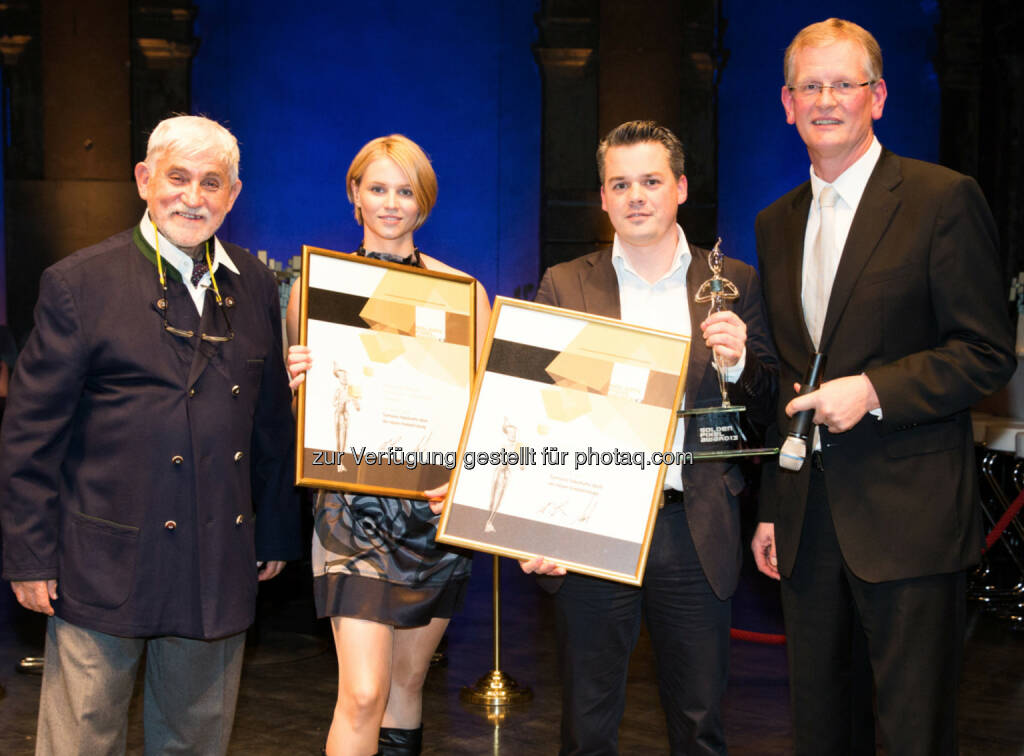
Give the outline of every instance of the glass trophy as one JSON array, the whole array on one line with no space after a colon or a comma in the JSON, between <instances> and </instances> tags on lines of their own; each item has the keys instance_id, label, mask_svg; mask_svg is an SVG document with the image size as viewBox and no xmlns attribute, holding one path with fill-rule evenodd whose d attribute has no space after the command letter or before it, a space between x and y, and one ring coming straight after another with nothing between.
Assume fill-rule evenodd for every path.
<instances>
[{"instance_id":1,"label":"glass trophy","mask_svg":"<svg viewBox=\"0 0 1024 756\"><path fill-rule=\"evenodd\" d=\"M694 460L774 455L778 453L778 448L752 448L747 445L747 437L740 420L746 407L732 404L729 398L725 377L726 368L718 354L712 351L712 356L721 394L721 404L717 406L679 410L678 415L687 418L687 424L696 423L696 447L692 451ZM708 255L708 263L713 275L700 286L694 297L696 303L709 305L708 315L726 309L726 303L739 298L739 291L734 283L721 275L724 260L720 237Z\"/></svg>"}]
</instances>

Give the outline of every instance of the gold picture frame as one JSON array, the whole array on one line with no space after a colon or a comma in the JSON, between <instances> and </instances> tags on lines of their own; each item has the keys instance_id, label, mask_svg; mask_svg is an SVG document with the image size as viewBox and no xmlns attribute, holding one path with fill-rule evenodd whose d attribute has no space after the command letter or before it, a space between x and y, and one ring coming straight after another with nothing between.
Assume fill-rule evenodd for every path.
<instances>
[{"instance_id":1,"label":"gold picture frame","mask_svg":"<svg viewBox=\"0 0 1024 756\"><path fill-rule=\"evenodd\" d=\"M670 459L689 356L690 337L624 323L620 320L498 296L495 301L482 360L460 441L455 470L438 528L437 541L519 559L544 556L572 571L634 585L642 583L655 518L662 498L666 456Z\"/></svg>"},{"instance_id":2,"label":"gold picture frame","mask_svg":"<svg viewBox=\"0 0 1024 756\"><path fill-rule=\"evenodd\" d=\"M310 347L313 363L298 391L296 461L296 484L302 486L406 498L422 498L422 492L446 483L454 463L454 453L471 395L476 359L476 281L469 277L434 271L303 245L299 342Z\"/></svg>"}]
</instances>

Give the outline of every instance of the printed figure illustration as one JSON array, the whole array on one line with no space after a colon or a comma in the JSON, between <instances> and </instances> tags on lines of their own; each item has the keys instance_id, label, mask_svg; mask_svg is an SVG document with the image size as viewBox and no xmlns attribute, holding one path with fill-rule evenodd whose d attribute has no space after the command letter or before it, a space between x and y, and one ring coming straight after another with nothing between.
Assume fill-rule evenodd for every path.
<instances>
[{"instance_id":1,"label":"printed figure illustration","mask_svg":"<svg viewBox=\"0 0 1024 756\"><path fill-rule=\"evenodd\" d=\"M335 390L333 402L334 416L334 425L337 448L339 452L337 471L342 472L346 470L343 461L346 445L350 414L354 411L360 411L360 405L356 397L358 393L356 387L350 384L347 371L334 362L333 367L333 372L338 384Z\"/></svg>"},{"instance_id":2,"label":"printed figure illustration","mask_svg":"<svg viewBox=\"0 0 1024 756\"><path fill-rule=\"evenodd\" d=\"M498 510L506 488L510 471L510 466L505 459L496 469L491 491L491 497L490 512L483 531L487 533L495 532L493 520ZM504 457L513 453L521 446L517 442L517 428L505 417L503 421L502 430L507 440L503 443ZM522 463L519 466L521 470L524 466Z\"/></svg>"}]
</instances>

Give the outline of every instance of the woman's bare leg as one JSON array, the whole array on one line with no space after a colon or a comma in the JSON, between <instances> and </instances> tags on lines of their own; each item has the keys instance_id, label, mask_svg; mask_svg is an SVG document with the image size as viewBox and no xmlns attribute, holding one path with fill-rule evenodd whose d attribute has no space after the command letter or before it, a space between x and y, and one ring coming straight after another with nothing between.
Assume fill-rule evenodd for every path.
<instances>
[{"instance_id":1,"label":"woman's bare leg","mask_svg":"<svg viewBox=\"0 0 1024 756\"><path fill-rule=\"evenodd\" d=\"M435 618L424 627L396 629L391 670L391 685L382 724L386 728L417 729L422 723L422 690L432 656L448 625L449 619Z\"/></svg>"},{"instance_id":2,"label":"woman's bare leg","mask_svg":"<svg viewBox=\"0 0 1024 756\"><path fill-rule=\"evenodd\" d=\"M389 625L353 618L331 617L339 668L338 695L333 718L327 741L327 756L369 756L377 751L379 729L385 709L389 704L389 692L392 669L392 650L395 645L396 630Z\"/></svg>"}]
</instances>

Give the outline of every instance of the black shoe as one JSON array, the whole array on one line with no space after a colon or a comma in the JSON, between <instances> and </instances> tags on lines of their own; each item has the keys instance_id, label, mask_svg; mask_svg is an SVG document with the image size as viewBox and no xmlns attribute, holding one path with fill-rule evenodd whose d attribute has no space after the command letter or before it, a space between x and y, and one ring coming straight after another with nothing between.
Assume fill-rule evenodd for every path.
<instances>
[{"instance_id":1,"label":"black shoe","mask_svg":"<svg viewBox=\"0 0 1024 756\"><path fill-rule=\"evenodd\" d=\"M378 756L417 756L421 753L423 725L415 729L403 729L382 727L380 730Z\"/></svg>"}]
</instances>

